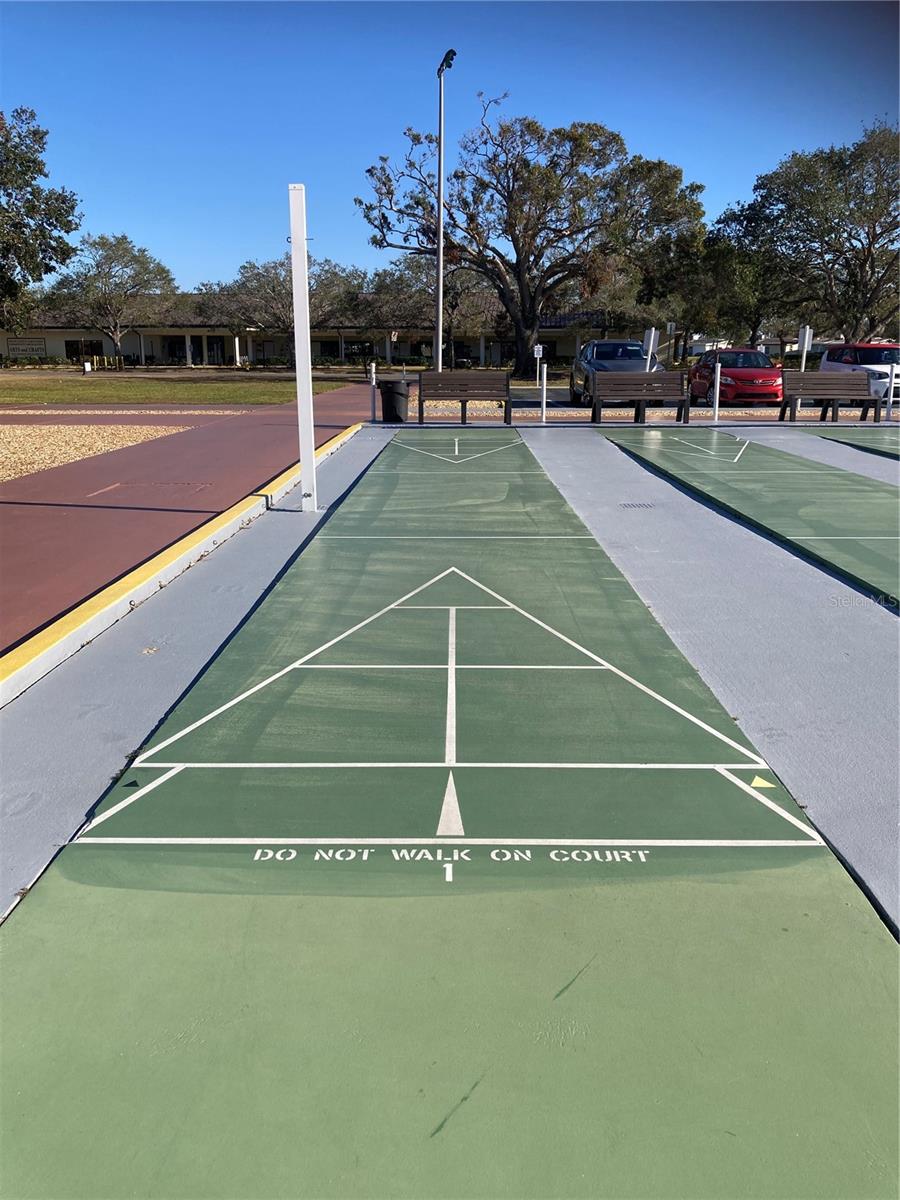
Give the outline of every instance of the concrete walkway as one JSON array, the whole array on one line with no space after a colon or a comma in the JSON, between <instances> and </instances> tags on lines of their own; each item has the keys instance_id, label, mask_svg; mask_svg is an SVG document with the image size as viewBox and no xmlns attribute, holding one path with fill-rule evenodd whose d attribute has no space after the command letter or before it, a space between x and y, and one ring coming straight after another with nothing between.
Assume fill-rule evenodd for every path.
<instances>
[{"instance_id":1,"label":"concrete walkway","mask_svg":"<svg viewBox=\"0 0 900 1200\"><path fill-rule=\"evenodd\" d=\"M705 681L896 926L900 909L896 869L898 768L895 725L898 672L895 616L831 575L690 496L629 458L602 436L581 431L525 429L522 436L559 489Z\"/></svg>"},{"instance_id":2,"label":"concrete walkway","mask_svg":"<svg viewBox=\"0 0 900 1200\"><path fill-rule=\"evenodd\" d=\"M12 480L0 486L0 561L4 562L0 591L0 654L261 486L297 461L297 417L292 404L227 415L181 418L174 408L162 418L129 414L116 420L190 423L192 428L180 433ZM321 445L350 424L370 418L369 386L359 383L316 397L316 445ZM56 422L111 420L100 408L95 415L60 415ZM49 414L37 413L30 420L46 422Z\"/></svg>"},{"instance_id":3,"label":"concrete walkway","mask_svg":"<svg viewBox=\"0 0 900 1200\"><path fill-rule=\"evenodd\" d=\"M322 464L319 473L319 513L301 513L296 487L277 506L244 529L34 685L0 711L0 741L3 747L3 770L0 783L0 912L5 911L20 889L27 887L56 851L77 830L92 805L157 720L176 701L327 515L330 508L390 439L392 431L368 427Z\"/></svg>"}]
</instances>

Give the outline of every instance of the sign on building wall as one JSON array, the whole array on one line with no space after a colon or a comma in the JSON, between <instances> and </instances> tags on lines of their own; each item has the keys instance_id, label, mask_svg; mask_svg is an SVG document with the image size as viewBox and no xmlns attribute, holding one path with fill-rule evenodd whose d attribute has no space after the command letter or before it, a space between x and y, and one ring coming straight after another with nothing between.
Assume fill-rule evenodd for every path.
<instances>
[{"instance_id":1,"label":"sign on building wall","mask_svg":"<svg viewBox=\"0 0 900 1200\"><path fill-rule=\"evenodd\" d=\"M30 338L7 338L7 351L9 357L46 357L46 338L32 337Z\"/></svg>"}]
</instances>

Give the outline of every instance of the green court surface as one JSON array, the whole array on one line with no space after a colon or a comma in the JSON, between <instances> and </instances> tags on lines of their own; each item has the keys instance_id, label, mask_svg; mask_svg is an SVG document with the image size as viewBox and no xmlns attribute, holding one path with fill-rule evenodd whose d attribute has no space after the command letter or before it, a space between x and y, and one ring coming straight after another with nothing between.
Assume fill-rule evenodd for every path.
<instances>
[{"instance_id":1,"label":"green court surface","mask_svg":"<svg viewBox=\"0 0 900 1200\"><path fill-rule=\"evenodd\" d=\"M689 428L682 430L623 429L606 431L604 435L630 454L722 508L831 569L895 608L900 590L900 507L896 487L868 478L719 431Z\"/></svg>"},{"instance_id":2,"label":"green court surface","mask_svg":"<svg viewBox=\"0 0 900 1200\"><path fill-rule=\"evenodd\" d=\"M401 431L154 734L4 927L2 1196L9 1198L541 1197L868 1198L897 1196L896 944L788 793L560 496L512 429Z\"/></svg>"},{"instance_id":3,"label":"green court surface","mask_svg":"<svg viewBox=\"0 0 900 1200\"><path fill-rule=\"evenodd\" d=\"M896 459L900 458L900 429L896 426L882 426L868 428L852 427L839 427L833 430L817 431L820 436L827 437L862 450Z\"/></svg>"}]
</instances>

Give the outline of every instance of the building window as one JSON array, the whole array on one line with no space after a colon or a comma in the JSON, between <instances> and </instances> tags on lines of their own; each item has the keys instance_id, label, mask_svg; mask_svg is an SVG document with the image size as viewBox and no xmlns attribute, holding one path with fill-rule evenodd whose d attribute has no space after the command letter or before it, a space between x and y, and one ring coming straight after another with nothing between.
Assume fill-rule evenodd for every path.
<instances>
[{"instance_id":1,"label":"building window","mask_svg":"<svg viewBox=\"0 0 900 1200\"><path fill-rule=\"evenodd\" d=\"M65 357L72 361L79 361L84 357L102 356L104 353L102 340L96 339L65 339Z\"/></svg>"}]
</instances>

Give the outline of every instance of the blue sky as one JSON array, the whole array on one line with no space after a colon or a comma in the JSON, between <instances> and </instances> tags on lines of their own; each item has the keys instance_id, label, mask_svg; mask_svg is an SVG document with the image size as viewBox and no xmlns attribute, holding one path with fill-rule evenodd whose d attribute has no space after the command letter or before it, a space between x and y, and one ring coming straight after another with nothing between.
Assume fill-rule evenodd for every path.
<instances>
[{"instance_id":1,"label":"blue sky","mask_svg":"<svg viewBox=\"0 0 900 1200\"><path fill-rule=\"evenodd\" d=\"M84 232L126 233L170 265L182 286L232 277L243 260L277 257L286 247L288 182L307 184L313 254L376 267L389 257L368 245L368 231L352 200L366 191L365 169L380 155L402 151L404 127L433 128L436 118L436 67L447 47L459 54L447 81L448 168L457 138L479 115L476 93L509 94L505 112L533 115L549 126L594 119L623 134L630 151L678 163L688 179L705 183L704 203L710 216L750 194L754 178L793 150L851 141L875 118L898 119L897 7L892 3L564 3L61 3L6 3L0 9L1 107L32 106L50 133L48 160L52 182L73 188L81 198Z\"/></svg>"}]
</instances>

